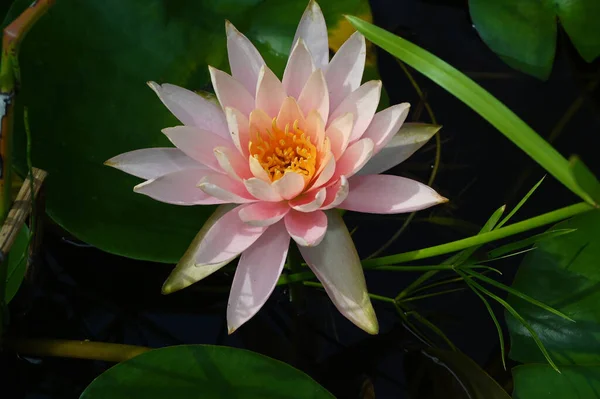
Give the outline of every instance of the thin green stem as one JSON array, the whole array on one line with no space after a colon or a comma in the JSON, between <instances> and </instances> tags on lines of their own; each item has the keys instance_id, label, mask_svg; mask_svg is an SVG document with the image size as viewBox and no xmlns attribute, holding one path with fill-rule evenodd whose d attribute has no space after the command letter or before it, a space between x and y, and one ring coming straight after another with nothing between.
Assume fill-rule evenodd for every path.
<instances>
[{"instance_id":1,"label":"thin green stem","mask_svg":"<svg viewBox=\"0 0 600 399\"><path fill-rule=\"evenodd\" d=\"M470 247L484 244L504 238L559 221L594 209L591 205L583 202L569 206L520 222L495 230L475 236L436 246L400 254L367 260L363 262L364 269L370 269L380 266L406 262L414 260L424 259L462 250Z\"/></svg>"},{"instance_id":2,"label":"thin green stem","mask_svg":"<svg viewBox=\"0 0 600 399\"><path fill-rule=\"evenodd\" d=\"M426 294L415 296L404 298L400 301L404 302L408 302L420 300L434 297L451 293L463 291L466 289L462 287L461 288L457 288Z\"/></svg>"}]
</instances>

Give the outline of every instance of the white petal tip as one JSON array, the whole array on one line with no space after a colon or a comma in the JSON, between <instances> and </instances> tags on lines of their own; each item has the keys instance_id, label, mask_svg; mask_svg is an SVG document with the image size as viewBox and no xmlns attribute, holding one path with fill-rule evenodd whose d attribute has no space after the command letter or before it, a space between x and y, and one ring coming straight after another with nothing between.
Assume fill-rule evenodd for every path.
<instances>
[{"instance_id":1,"label":"white petal tip","mask_svg":"<svg viewBox=\"0 0 600 399\"><path fill-rule=\"evenodd\" d=\"M367 309L365 309L364 320L361 320L361 323L356 325L360 328L367 333L371 335L377 335L379 332L379 326L377 318L374 310L370 302Z\"/></svg>"},{"instance_id":2,"label":"white petal tip","mask_svg":"<svg viewBox=\"0 0 600 399\"><path fill-rule=\"evenodd\" d=\"M234 332L238 329L230 326L228 326L228 327L228 335L230 335L234 333Z\"/></svg>"},{"instance_id":3,"label":"white petal tip","mask_svg":"<svg viewBox=\"0 0 600 399\"><path fill-rule=\"evenodd\" d=\"M449 199L440 195L436 193L437 195L437 199L439 204L441 204L446 203L450 201ZM505 206L504 207L505 209Z\"/></svg>"}]
</instances>

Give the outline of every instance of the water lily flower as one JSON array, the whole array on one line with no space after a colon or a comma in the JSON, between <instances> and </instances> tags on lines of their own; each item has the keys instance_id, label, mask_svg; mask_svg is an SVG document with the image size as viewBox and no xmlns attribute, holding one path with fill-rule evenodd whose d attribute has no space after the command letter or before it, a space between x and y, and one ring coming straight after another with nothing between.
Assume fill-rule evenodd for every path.
<instances>
[{"instance_id":1,"label":"water lily flower","mask_svg":"<svg viewBox=\"0 0 600 399\"><path fill-rule=\"evenodd\" d=\"M183 125L164 129L164 133L177 148L148 148L122 154L108 161L108 165L147 180L135 187L134 191L166 203L181 205L221 204L196 237L163 287L165 294L181 289L209 275L240 255L226 310L230 334L257 313L272 293L284 266L291 238L295 241L304 260L320 281L336 307L344 316L366 332L376 335L379 327L368 293L359 257L344 222L335 208L367 213L392 214L419 210L447 201L430 187L410 179L380 173L404 161L431 137L438 129L419 125L402 126L409 110L409 103L398 104L376 113L382 86L380 80L361 83L366 57L365 38L356 31L330 60L326 24L319 5L312 0L300 20L282 81L270 70L253 44L230 23L226 22L227 46L231 75L209 66L210 75L219 105L187 89L168 84L148 83L160 99Z\"/></svg>"}]
</instances>

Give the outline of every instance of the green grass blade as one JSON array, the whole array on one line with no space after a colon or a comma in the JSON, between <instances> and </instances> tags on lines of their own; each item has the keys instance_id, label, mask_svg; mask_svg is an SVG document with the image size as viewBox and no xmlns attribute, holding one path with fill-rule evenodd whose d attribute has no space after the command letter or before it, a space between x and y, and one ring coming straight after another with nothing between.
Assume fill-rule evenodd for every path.
<instances>
[{"instance_id":1,"label":"green grass blade","mask_svg":"<svg viewBox=\"0 0 600 399\"><path fill-rule=\"evenodd\" d=\"M436 334L445 341L448 346L454 351L458 351L456 347L453 343L446 335L442 330L433 323L415 311L411 311L406 314L412 316L416 319L422 324L428 328Z\"/></svg>"},{"instance_id":2,"label":"green grass blade","mask_svg":"<svg viewBox=\"0 0 600 399\"><path fill-rule=\"evenodd\" d=\"M557 230L549 231L545 232L526 238L522 240L510 243L499 247L493 250L489 251L487 255L488 259L492 260L528 247L540 241L556 237L574 232L577 229L559 229Z\"/></svg>"},{"instance_id":3,"label":"green grass blade","mask_svg":"<svg viewBox=\"0 0 600 399\"><path fill-rule=\"evenodd\" d=\"M505 204L495 211L481 229L477 235L486 233L494 229L506 208ZM455 262L454 265L460 265L464 263L480 246L474 246L464 250L460 253Z\"/></svg>"},{"instance_id":4,"label":"green grass blade","mask_svg":"<svg viewBox=\"0 0 600 399\"><path fill-rule=\"evenodd\" d=\"M503 366L506 371L505 352L504 335L500 324L494 313L492 308L487 300L471 283L467 277L464 280L474 293L481 299L490 315L497 330L500 345L501 357Z\"/></svg>"},{"instance_id":5,"label":"green grass blade","mask_svg":"<svg viewBox=\"0 0 600 399\"><path fill-rule=\"evenodd\" d=\"M550 365L554 370L560 373L560 371L550 356L544 345L541 341L537 333L525 319L509 304L504 300L491 292L473 280L469 282L482 293L488 296L499 303L514 317L528 330L532 337L534 341ZM459 270L456 271L465 278L468 276Z\"/></svg>"},{"instance_id":6,"label":"green grass blade","mask_svg":"<svg viewBox=\"0 0 600 399\"><path fill-rule=\"evenodd\" d=\"M559 311L519 291L514 289L488 277L472 271L466 268L463 271L469 275L505 291L545 310L569 321L574 322L576 321Z\"/></svg>"},{"instance_id":7,"label":"green grass blade","mask_svg":"<svg viewBox=\"0 0 600 399\"><path fill-rule=\"evenodd\" d=\"M426 76L469 106L489 122L564 185L574 193L589 203L593 204L591 197L583 190L579 186L574 179L569 168L569 162L555 149L505 105L468 77L444 61L416 45L387 31L354 16L346 16L350 23L369 40Z\"/></svg>"},{"instance_id":8,"label":"green grass blade","mask_svg":"<svg viewBox=\"0 0 600 399\"><path fill-rule=\"evenodd\" d=\"M537 189L545 179L545 176L539 180L519 202L509 213L497 226L496 228L501 228L505 223L509 221L531 196Z\"/></svg>"},{"instance_id":9,"label":"green grass blade","mask_svg":"<svg viewBox=\"0 0 600 399\"><path fill-rule=\"evenodd\" d=\"M575 181L591 198L596 204L600 203L600 183L596 177L577 156L572 156L569 160L571 173Z\"/></svg>"},{"instance_id":10,"label":"green grass blade","mask_svg":"<svg viewBox=\"0 0 600 399\"><path fill-rule=\"evenodd\" d=\"M459 251L471 247L487 243L527 231L535 228L554 223L581 213L596 209L585 203L579 203L522 221L508 226L475 236L448 243L417 250L394 255L370 259L362 262L364 269L373 268L377 266L398 264L420 259L424 259Z\"/></svg>"}]
</instances>

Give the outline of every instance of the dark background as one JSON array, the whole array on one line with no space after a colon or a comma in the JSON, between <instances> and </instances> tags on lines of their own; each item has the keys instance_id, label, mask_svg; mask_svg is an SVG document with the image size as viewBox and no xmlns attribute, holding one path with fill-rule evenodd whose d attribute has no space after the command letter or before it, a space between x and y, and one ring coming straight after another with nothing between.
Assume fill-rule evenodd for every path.
<instances>
[{"instance_id":1,"label":"dark background","mask_svg":"<svg viewBox=\"0 0 600 399\"><path fill-rule=\"evenodd\" d=\"M168 296L160 296L160 288L172 266L130 260L107 254L81 243L48 223L41 255L31 276L11 305L11 332L23 336L92 340L158 347L188 343L204 343L242 347L276 357L303 369L340 398L368 398L372 388L377 398L406 398L411 385L425 383L420 377L405 379L405 370L413 371L420 357L404 355L423 346L402 324L390 305L374 302L381 327L380 336L369 337L340 316L323 292L307 288L307 301L298 309L291 307L286 289L278 289L258 315L232 336L226 334L225 310L231 275L221 272L187 289ZM570 106L582 95L583 103L553 143L563 155L579 154L593 172L600 170L596 149L600 120L598 92L586 89L598 76L599 63L584 64L562 30L559 34L557 56L551 78L545 83L509 68L480 40L470 20L466 1L371 0L375 23L418 44L464 72L506 104L539 133L547 138ZM406 231L385 253L398 253L454 240L474 234L496 208L504 204L512 208L545 172L478 115L442 89L413 71L442 128L441 166L433 188L450 199L450 203L419 214ZM440 326L463 352L487 369L510 392L510 373L500 369L497 332L483 305L469 290L418 302L419 311ZM84 388L111 364L91 361L28 358L7 352L0 354L0 380L13 388L9 398L77 398ZM348 213L345 218L350 229L359 227L353 235L361 256L368 256L401 227L403 216L377 216ZM419 98L394 58L379 50L379 69L392 104L407 101L413 105L409 119L430 122ZM576 198L550 176L512 221L517 221L577 202ZM367 272L370 292L393 297L418 275L412 273ZM433 140L408 161L393 170L397 173L427 182L435 153ZM496 264L505 273L500 279L509 284L521 259L514 257ZM453 222L448 224L431 223L430 217Z\"/></svg>"}]
</instances>

